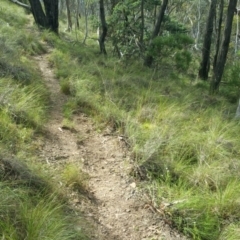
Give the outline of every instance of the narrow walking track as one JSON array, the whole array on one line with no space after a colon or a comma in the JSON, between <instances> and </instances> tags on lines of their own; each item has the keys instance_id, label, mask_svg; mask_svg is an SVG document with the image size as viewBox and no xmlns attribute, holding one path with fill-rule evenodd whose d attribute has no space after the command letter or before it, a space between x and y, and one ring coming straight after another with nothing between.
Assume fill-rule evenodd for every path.
<instances>
[{"instance_id":1,"label":"narrow walking track","mask_svg":"<svg viewBox=\"0 0 240 240\"><path fill-rule=\"evenodd\" d=\"M164 224L163 217L150 209L144 200L141 192L136 186L135 180L129 176L129 172L132 167L132 163L125 145L121 138L116 135L111 134L107 129L99 134L92 122L85 114L78 114L73 117L74 129L63 127L63 119L62 108L67 99L67 97L61 93L58 81L54 76L53 70L49 67L48 60L48 53L34 58L38 63L40 69L43 77L50 92L51 108L49 120L45 127L46 131L46 135L42 142L39 152L39 159L45 162L56 174L56 180L61 168L70 163L80 168L89 175L88 186L88 191L83 198L78 192L71 190L68 193L69 203L79 217L86 220L86 227L90 239L103 240L117 240L170 239L174 240L179 239L185 239L170 228Z\"/></svg>"}]
</instances>

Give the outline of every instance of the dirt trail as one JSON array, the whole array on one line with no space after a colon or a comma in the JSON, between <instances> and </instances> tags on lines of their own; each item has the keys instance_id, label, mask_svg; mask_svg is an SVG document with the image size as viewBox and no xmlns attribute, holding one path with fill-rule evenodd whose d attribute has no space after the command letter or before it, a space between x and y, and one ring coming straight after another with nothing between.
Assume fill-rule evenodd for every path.
<instances>
[{"instance_id":1,"label":"dirt trail","mask_svg":"<svg viewBox=\"0 0 240 240\"><path fill-rule=\"evenodd\" d=\"M47 86L51 94L51 104L50 119L45 127L46 131L46 136L39 152L39 158L47 163L50 168L55 169L56 175L59 173L59 169L67 164L72 163L77 167L81 166L82 170L89 174L89 190L85 198L72 190L68 191L69 202L76 213L86 220L86 226L90 239L107 240L119 239L123 240L164 239L185 239L165 224L161 216L150 207L146 202L141 191L137 188L135 180L129 176L128 172L132 167L132 163L125 145L120 137L109 134L107 129L99 134L90 118L83 114L74 115L74 129L64 128L63 123L62 107L67 100L67 97L61 93L58 81L48 63L48 54L40 56L35 57Z\"/></svg>"}]
</instances>

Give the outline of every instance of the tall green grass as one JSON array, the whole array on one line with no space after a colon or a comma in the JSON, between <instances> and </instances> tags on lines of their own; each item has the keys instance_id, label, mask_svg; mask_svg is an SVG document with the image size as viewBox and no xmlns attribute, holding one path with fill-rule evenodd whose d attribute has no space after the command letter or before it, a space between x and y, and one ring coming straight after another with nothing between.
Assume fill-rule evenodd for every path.
<instances>
[{"instance_id":1,"label":"tall green grass","mask_svg":"<svg viewBox=\"0 0 240 240\"><path fill-rule=\"evenodd\" d=\"M171 220L173 225L193 239L239 239L239 211L240 203L239 186L240 182L239 175L240 166L239 162L240 152L239 132L240 128L239 122L234 119L236 105L231 95L223 93L229 88L221 87L222 96L210 96L208 92L208 85L189 78L182 73L170 73L165 69L155 72L142 66L139 62L130 61L126 62L112 57L105 57L98 54L98 44L91 43L85 47L76 43L72 52L73 46L66 41L53 40L52 36L47 36L45 40L50 39L54 42L55 49L52 53L50 59L61 82L63 91L67 89L70 99L65 109L66 116L71 118L71 113L82 111L93 116L98 121L112 126L112 128L127 136L137 163L145 175L146 186L157 208L167 202L169 207L164 210Z\"/></svg>"},{"instance_id":2,"label":"tall green grass","mask_svg":"<svg viewBox=\"0 0 240 240\"><path fill-rule=\"evenodd\" d=\"M81 231L75 229L76 224L74 221L76 220L67 208L63 198L57 190L56 183L49 176L49 170L38 162L34 140L43 133L42 129L47 119L49 104L49 93L45 86L37 64L32 55L37 55L46 51L41 35L32 25L30 18L25 13L23 9L7 0L2 0L0 8L0 153L0 239L18 240L25 239L31 240L56 239L60 240L73 239L86 239L83 235ZM35 177L39 181L45 183L47 189L41 189L36 186L38 182L34 185L32 177ZM11 159L15 159L15 169L2 160L1 156ZM22 160L26 163L24 164L17 160L20 155Z\"/></svg>"},{"instance_id":3,"label":"tall green grass","mask_svg":"<svg viewBox=\"0 0 240 240\"><path fill-rule=\"evenodd\" d=\"M31 57L32 54L44 53L44 45L40 43L37 34L34 34L30 29L29 21L23 9L7 1L2 1L0 11L0 20L2 24L0 24L0 82L0 143L5 148L12 151L17 152L27 146L32 139L34 132L42 127L46 117L48 97L48 93L41 79L41 76L38 67Z\"/></svg>"},{"instance_id":4,"label":"tall green grass","mask_svg":"<svg viewBox=\"0 0 240 240\"><path fill-rule=\"evenodd\" d=\"M69 239L82 239L80 234L77 235L72 226L71 220L66 217L62 217L65 215L63 207L56 196L45 196L44 198L39 194L33 192L26 188L20 187L13 188L7 184L1 183L0 186L1 193L0 200L1 200L0 207L0 235L2 239L9 239L13 240L26 239L40 239L38 240L47 239L51 240L60 239L64 240Z\"/></svg>"}]
</instances>

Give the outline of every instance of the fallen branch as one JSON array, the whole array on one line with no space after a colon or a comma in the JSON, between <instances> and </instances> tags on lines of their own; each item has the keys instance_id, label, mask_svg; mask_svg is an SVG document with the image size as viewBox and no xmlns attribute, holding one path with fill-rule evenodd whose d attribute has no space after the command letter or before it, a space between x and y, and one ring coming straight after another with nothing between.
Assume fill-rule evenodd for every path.
<instances>
[{"instance_id":1,"label":"fallen branch","mask_svg":"<svg viewBox=\"0 0 240 240\"><path fill-rule=\"evenodd\" d=\"M9 0L16 4L27 9L31 11L31 7L28 5L21 2L17 0Z\"/></svg>"}]
</instances>

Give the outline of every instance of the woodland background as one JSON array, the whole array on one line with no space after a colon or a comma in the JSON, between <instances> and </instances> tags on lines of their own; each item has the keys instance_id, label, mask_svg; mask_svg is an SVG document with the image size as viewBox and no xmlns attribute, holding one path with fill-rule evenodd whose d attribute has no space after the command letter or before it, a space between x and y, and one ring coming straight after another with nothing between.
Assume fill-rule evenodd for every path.
<instances>
[{"instance_id":1,"label":"woodland background","mask_svg":"<svg viewBox=\"0 0 240 240\"><path fill-rule=\"evenodd\" d=\"M157 1L153 0L95 1L72 0L60 1L40 0L18 1L2 0L3 4L0 8L0 133L1 151L10 158L31 159L27 163L35 171L34 148L31 144L31 139L41 132L41 128L47 117L48 94L33 63L29 60L29 56L40 54L46 51L46 44L52 47L50 61L59 80L62 92L70 97L63 110L66 120L70 121L73 114L79 111L84 112L90 116L101 126L111 126L112 130L125 137L136 163L136 167L131 174L141 182L141 187L145 189L151 197L155 208L164 205L164 215L171 225L192 239L240 239L239 217L240 201L240 183L239 172L240 168L239 113L238 103L240 86L239 73L240 69L239 52L239 15L240 3L236 0L189 1L177 0L169 0ZM29 227L22 215L25 206L31 206L33 211L50 216L49 223L55 222L55 214L61 219L59 208L55 209L56 199L41 189L48 189L49 182L29 188L16 183L12 178L6 178L6 168L9 164L9 160L1 160L2 172L0 172L2 189L0 211L0 231L3 239L18 239L20 233L24 240ZM64 235L55 238L49 237L45 239L72 239L64 222L59 222L51 236L62 230ZM35 33L17 31L30 23L28 19L33 16L38 28ZM12 206L18 206L19 212L16 220ZM40 175L48 174L44 169Z\"/></svg>"}]
</instances>

